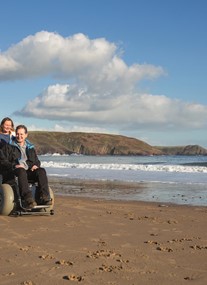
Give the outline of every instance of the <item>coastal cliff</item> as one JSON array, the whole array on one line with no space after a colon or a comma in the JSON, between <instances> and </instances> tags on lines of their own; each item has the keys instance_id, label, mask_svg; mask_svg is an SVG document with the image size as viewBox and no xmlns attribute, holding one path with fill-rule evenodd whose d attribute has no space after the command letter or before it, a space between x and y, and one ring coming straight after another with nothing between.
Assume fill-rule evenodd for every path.
<instances>
[{"instance_id":1,"label":"coastal cliff","mask_svg":"<svg viewBox=\"0 0 207 285\"><path fill-rule=\"evenodd\" d=\"M116 135L95 133L69 132L71 133L60 132L34 131L30 131L28 139L33 143L34 143L38 154L54 153L65 154L70 154L74 153L88 155L179 155L207 155L207 150L200 146L195 145L189 146L178 146L172 147L156 146L152 146L141 140L120 135Z\"/></svg>"}]
</instances>

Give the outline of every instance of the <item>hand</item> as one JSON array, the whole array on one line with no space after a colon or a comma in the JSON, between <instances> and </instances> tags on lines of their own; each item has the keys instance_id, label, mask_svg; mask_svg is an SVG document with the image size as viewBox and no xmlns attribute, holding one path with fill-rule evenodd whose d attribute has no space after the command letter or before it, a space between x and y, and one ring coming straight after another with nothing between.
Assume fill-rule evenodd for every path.
<instances>
[{"instance_id":1,"label":"hand","mask_svg":"<svg viewBox=\"0 0 207 285\"><path fill-rule=\"evenodd\" d=\"M14 166L16 167L14 168L24 168L24 166L20 164L18 164Z\"/></svg>"},{"instance_id":2,"label":"hand","mask_svg":"<svg viewBox=\"0 0 207 285\"><path fill-rule=\"evenodd\" d=\"M33 165L31 169L31 171L33 171L39 168L37 167L39 166Z\"/></svg>"}]
</instances>

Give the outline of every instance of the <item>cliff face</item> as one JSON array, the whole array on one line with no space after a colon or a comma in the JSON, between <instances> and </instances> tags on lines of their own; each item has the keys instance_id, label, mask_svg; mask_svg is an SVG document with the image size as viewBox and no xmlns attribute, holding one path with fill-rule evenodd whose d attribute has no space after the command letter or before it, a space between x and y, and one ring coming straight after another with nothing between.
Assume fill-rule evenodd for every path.
<instances>
[{"instance_id":1,"label":"cliff face","mask_svg":"<svg viewBox=\"0 0 207 285\"><path fill-rule=\"evenodd\" d=\"M87 133L73 132L69 133L61 132L41 132L37 131L35 132L30 132L28 139L33 143L34 143L38 154L54 153L67 154L75 153L89 155L163 155L165 154L170 155L174 155L178 154L183 155L196 155L200 154L207 155L207 150L199 146L166 147L158 147L152 146L140 140L119 135L100 134L92 133Z\"/></svg>"}]
</instances>

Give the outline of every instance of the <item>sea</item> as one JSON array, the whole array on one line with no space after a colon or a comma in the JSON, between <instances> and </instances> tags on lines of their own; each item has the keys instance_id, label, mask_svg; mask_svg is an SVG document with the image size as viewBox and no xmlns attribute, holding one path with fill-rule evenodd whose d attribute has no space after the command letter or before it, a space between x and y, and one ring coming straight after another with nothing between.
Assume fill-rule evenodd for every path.
<instances>
[{"instance_id":1,"label":"sea","mask_svg":"<svg viewBox=\"0 0 207 285\"><path fill-rule=\"evenodd\" d=\"M49 177L58 177L74 179L108 181L113 181L138 183L140 187L127 191L124 189L119 189L112 191L109 189L104 189L104 191L94 191L90 193L90 188L87 192L81 193L75 190L69 195L77 196L81 195L87 197L134 201L143 201L158 202L164 206L170 203L198 206L207 206L207 156L197 155L199 156L180 156L176 155L170 156L96 156L77 155L75 154L69 155L61 155L57 154L48 154L39 156L42 165L46 170Z\"/></svg>"}]
</instances>

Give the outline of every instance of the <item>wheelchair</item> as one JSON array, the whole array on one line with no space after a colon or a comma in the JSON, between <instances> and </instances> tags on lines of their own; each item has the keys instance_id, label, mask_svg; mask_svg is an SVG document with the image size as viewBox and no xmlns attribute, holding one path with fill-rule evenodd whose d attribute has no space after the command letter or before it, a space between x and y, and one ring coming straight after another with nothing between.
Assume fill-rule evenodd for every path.
<instances>
[{"instance_id":1,"label":"wheelchair","mask_svg":"<svg viewBox=\"0 0 207 285\"><path fill-rule=\"evenodd\" d=\"M18 187L18 186L15 182L15 185L4 184L0 183L0 215L6 215L4 216L14 215L18 216L27 215L54 215L54 194L51 188L49 186L49 193L52 203L51 205L42 205L40 199L39 195L38 186L34 181L29 181L29 190L32 191L33 199L37 202L37 206L31 209L27 209L24 205L24 202L20 195Z\"/></svg>"}]
</instances>

